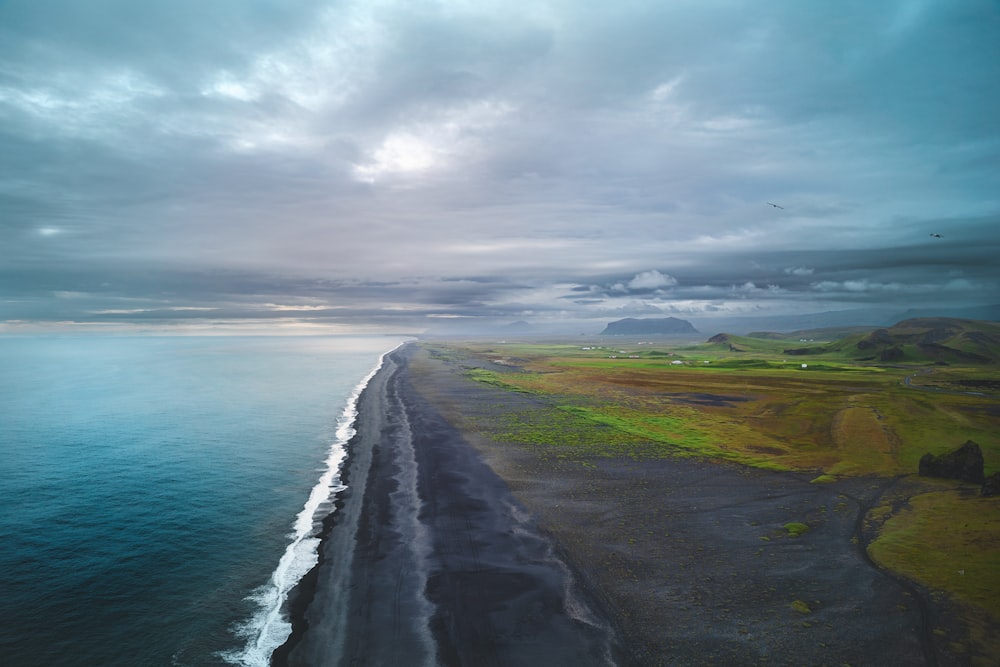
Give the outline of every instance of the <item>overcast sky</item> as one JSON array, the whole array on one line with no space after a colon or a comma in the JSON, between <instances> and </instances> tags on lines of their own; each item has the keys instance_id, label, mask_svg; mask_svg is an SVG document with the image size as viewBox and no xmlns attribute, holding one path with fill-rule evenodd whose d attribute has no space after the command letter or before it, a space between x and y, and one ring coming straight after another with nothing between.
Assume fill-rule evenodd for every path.
<instances>
[{"instance_id":1,"label":"overcast sky","mask_svg":"<svg viewBox=\"0 0 1000 667\"><path fill-rule=\"evenodd\" d=\"M221 323L237 321L419 330L453 318L601 323L627 316L691 318L881 307L891 310L1000 302L1000 6L996 0L864 0L823 3L798 0L553 0L338 0L0 0L0 330L16 331L42 323Z\"/></svg>"}]
</instances>

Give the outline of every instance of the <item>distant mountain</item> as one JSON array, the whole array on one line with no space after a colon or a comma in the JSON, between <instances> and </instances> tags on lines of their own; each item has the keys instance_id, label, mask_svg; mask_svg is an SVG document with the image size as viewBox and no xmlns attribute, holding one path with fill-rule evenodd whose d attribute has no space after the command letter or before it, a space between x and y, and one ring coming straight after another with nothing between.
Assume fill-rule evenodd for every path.
<instances>
[{"instance_id":1,"label":"distant mountain","mask_svg":"<svg viewBox=\"0 0 1000 667\"><path fill-rule=\"evenodd\" d=\"M699 333L689 321L671 317L654 319L644 319L628 318L609 323L600 335L659 335Z\"/></svg>"},{"instance_id":2,"label":"distant mountain","mask_svg":"<svg viewBox=\"0 0 1000 667\"><path fill-rule=\"evenodd\" d=\"M976 320L1000 322L1000 304L970 307L935 309L917 308L908 310L893 316L887 324L891 324L909 319L943 317L957 319Z\"/></svg>"},{"instance_id":3,"label":"distant mountain","mask_svg":"<svg viewBox=\"0 0 1000 667\"><path fill-rule=\"evenodd\" d=\"M870 326L844 326L842 327L828 327L812 329L806 329L788 332L758 331L747 333L745 337L785 341L804 341L809 340L830 341L842 339L850 335L867 333L878 327Z\"/></svg>"},{"instance_id":4,"label":"distant mountain","mask_svg":"<svg viewBox=\"0 0 1000 667\"><path fill-rule=\"evenodd\" d=\"M694 325L701 329L745 335L751 332L794 332L817 329L838 329L848 327L889 327L903 320L919 317L939 317L1000 322L1000 304L970 307L950 308L928 308L912 309L894 313L883 308L877 309L870 308L758 317L750 316L694 319Z\"/></svg>"},{"instance_id":5,"label":"distant mountain","mask_svg":"<svg viewBox=\"0 0 1000 667\"><path fill-rule=\"evenodd\" d=\"M886 322L886 311L882 309L851 309L853 310L786 315L721 317L700 319L692 318L693 324L703 331L725 332L741 335L745 335L751 331L786 332L812 329L851 326L869 326L873 327L886 326L895 322Z\"/></svg>"},{"instance_id":6,"label":"distant mountain","mask_svg":"<svg viewBox=\"0 0 1000 667\"><path fill-rule=\"evenodd\" d=\"M827 329L805 330L789 334L768 333L756 334L752 337L724 333L712 336L704 344L707 348L738 353L780 355L790 357L807 357L817 360L852 361L884 363L944 364L971 365L1000 363L1000 323L952 318L912 318L886 328L867 328L851 333L844 329Z\"/></svg>"}]
</instances>

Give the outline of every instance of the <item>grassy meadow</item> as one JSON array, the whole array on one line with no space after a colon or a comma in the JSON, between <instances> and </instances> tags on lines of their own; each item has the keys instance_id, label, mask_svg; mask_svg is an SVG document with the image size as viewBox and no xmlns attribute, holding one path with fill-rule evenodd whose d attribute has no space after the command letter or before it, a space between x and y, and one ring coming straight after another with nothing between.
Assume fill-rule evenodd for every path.
<instances>
[{"instance_id":1,"label":"grassy meadow","mask_svg":"<svg viewBox=\"0 0 1000 667\"><path fill-rule=\"evenodd\" d=\"M942 454L972 439L983 449L987 476L1000 470L1000 390L996 363L957 364L931 361L910 350L890 364L857 357L854 346L820 341L718 336L702 344L675 344L662 340L610 340L569 343L507 342L423 343L433 354L446 355L464 366L469 379L537 397L530 408L498 410L488 429L503 439L571 463L589 466L595 457L704 457L808 476L817 484L858 475L900 481L870 513L868 523L876 536L868 545L869 555L882 566L969 605L970 612L1000 618L1000 498L979 498L977 485L917 477L918 461L926 453ZM788 354L792 346L811 348L808 353Z\"/></svg>"}]
</instances>

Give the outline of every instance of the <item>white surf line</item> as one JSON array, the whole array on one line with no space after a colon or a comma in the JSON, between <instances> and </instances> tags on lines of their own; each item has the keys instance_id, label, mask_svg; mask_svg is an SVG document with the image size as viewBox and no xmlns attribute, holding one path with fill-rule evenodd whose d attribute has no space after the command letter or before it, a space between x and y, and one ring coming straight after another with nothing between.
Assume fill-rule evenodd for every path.
<instances>
[{"instance_id":1,"label":"white surf line","mask_svg":"<svg viewBox=\"0 0 1000 667\"><path fill-rule=\"evenodd\" d=\"M261 607L240 629L240 635L249 638L242 651L222 653L220 657L231 664L247 667L269 667L272 652L283 644L291 634L292 627L283 610L291 590L318 562L319 539L318 534L322 521L328 514L319 515L319 511L348 487L341 483L341 467L347 456L347 444L356 433L355 426L360 395L383 365L386 356L399 347L381 354L376 365L355 387L338 421L335 438L325 462L326 468L311 491L308 499L296 518L292 540L286 549L268 583L250 597Z\"/></svg>"}]
</instances>

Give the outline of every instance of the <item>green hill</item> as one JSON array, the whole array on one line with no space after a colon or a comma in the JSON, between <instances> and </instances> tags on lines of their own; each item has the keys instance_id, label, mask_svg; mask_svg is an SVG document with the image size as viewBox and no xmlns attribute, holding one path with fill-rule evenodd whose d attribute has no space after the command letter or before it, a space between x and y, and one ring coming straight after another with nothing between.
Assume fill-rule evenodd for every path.
<instances>
[{"instance_id":1,"label":"green hill","mask_svg":"<svg viewBox=\"0 0 1000 667\"><path fill-rule=\"evenodd\" d=\"M784 354L798 356L834 355L860 361L959 364L991 364L1000 362L1000 324L982 321L947 318L915 318L902 321L888 328L875 329L866 333L856 333L830 343L790 347L783 350Z\"/></svg>"},{"instance_id":2,"label":"green hill","mask_svg":"<svg viewBox=\"0 0 1000 667\"><path fill-rule=\"evenodd\" d=\"M772 340L791 341L829 341L838 340L854 334L871 332L876 327L870 326L846 326L844 327L829 327L788 332L761 331L748 333L746 337Z\"/></svg>"}]
</instances>

